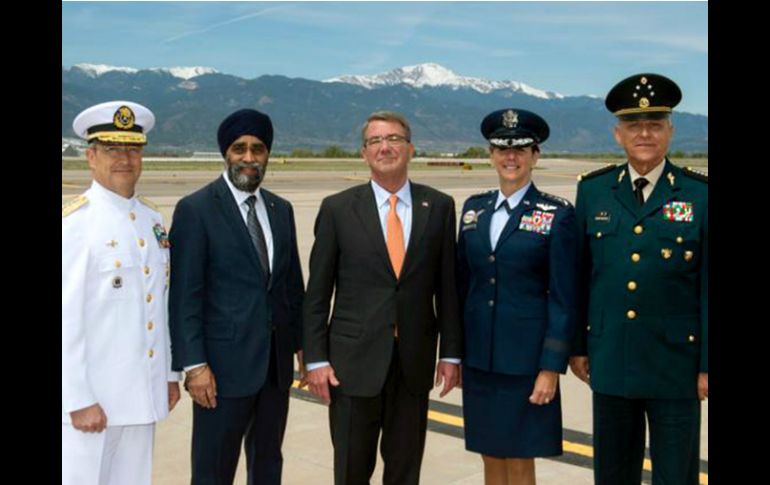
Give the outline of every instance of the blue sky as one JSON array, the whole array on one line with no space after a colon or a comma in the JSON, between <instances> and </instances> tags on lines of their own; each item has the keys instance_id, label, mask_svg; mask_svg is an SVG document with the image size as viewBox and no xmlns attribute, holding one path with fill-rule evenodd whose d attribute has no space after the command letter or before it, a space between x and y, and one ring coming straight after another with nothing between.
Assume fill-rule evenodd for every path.
<instances>
[{"instance_id":1,"label":"blue sky","mask_svg":"<svg viewBox=\"0 0 770 485\"><path fill-rule=\"evenodd\" d=\"M106 64L138 68L188 66L203 66L250 79L267 73L320 80L344 74L375 74L403 66L429 62L438 63L461 75L497 80L513 80L566 95L604 95L618 80L639 72L658 72L674 79L685 93L679 110L708 115L708 2L62 2L62 65L68 67L78 63Z\"/></svg>"}]
</instances>

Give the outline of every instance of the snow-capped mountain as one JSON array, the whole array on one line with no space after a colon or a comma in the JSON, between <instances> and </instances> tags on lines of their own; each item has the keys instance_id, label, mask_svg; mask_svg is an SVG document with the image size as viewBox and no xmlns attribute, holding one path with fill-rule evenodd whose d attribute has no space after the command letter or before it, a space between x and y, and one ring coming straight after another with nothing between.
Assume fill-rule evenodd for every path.
<instances>
[{"instance_id":1,"label":"snow-capped mountain","mask_svg":"<svg viewBox=\"0 0 770 485\"><path fill-rule=\"evenodd\" d=\"M339 82L357 85L369 89L381 86L389 86L405 84L418 88L429 86L433 87L446 86L454 89L469 88L485 94L496 90L507 89L545 99L561 99L565 96L555 92L538 89L516 81L495 81L472 77L461 76L443 66L433 63L426 63L410 66L406 66L387 72L369 76L363 75L345 75L325 80L324 82Z\"/></svg>"},{"instance_id":2,"label":"snow-capped mountain","mask_svg":"<svg viewBox=\"0 0 770 485\"><path fill-rule=\"evenodd\" d=\"M199 66L194 66L190 67L151 68L146 70L157 72L164 72L170 74L175 77L187 80L201 75L218 73L217 69ZM91 64L83 63L74 65L73 68L77 68L92 78L98 77L106 73L116 71L131 74L135 74L141 70L129 67L113 66L101 64Z\"/></svg>"},{"instance_id":3,"label":"snow-capped mountain","mask_svg":"<svg viewBox=\"0 0 770 485\"><path fill-rule=\"evenodd\" d=\"M401 112L410 120L413 136L420 151L461 152L472 146L484 145L484 141L479 132L479 122L491 111L509 107L529 109L541 115L553 128L545 148L550 152L606 153L620 150L611 135L616 119L605 109L603 99L586 96L559 96L516 83L487 81L459 76L439 66L411 66L392 73L388 87L367 79L369 89L345 82L323 82L274 74L248 79L237 76L192 68L185 73L173 67L154 71L89 65L70 68L62 66L62 137L73 138L72 121L78 113L89 106L112 99L129 99L150 107L159 121L151 134L153 144L209 151L215 149L215 135L221 120L238 108L251 107L269 114L280 133L276 138L275 150L286 151L296 148L324 149L331 145L357 150L360 146L360 131L352 128L373 112L385 109ZM676 112L673 119L677 132L671 150L708 151L708 117ZM202 76L183 78L197 73L207 73Z\"/></svg>"}]
</instances>

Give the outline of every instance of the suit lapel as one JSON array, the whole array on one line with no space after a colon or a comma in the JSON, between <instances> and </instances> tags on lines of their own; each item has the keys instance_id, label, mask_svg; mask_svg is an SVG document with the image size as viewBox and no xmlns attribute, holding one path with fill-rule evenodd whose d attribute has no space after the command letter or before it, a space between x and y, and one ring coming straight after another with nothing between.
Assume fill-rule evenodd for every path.
<instances>
[{"instance_id":1,"label":"suit lapel","mask_svg":"<svg viewBox=\"0 0 770 485\"><path fill-rule=\"evenodd\" d=\"M410 266L417 256L416 252L427 225L433 204L428 195L419 184L410 183L411 188L412 206L412 223L408 246L406 249L405 258L400 277L403 278L406 274Z\"/></svg>"},{"instance_id":2,"label":"suit lapel","mask_svg":"<svg viewBox=\"0 0 770 485\"><path fill-rule=\"evenodd\" d=\"M633 215L638 218L640 210L641 209L638 204L634 195L627 163L619 173L613 188L613 194L616 199L623 206Z\"/></svg>"},{"instance_id":3,"label":"suit lapel","mask_svg":"<svg viewBox=\"0 0 770 485\"><path fill-rule=\"evenodd\" d=\"M279 274L284 258L289 247L289 236L287 233L288 229L286 221L282 220L280 211L276 207L275 195L263 188L260 191L266 206L273 244L273 252L271 276L268 281L268 290L272 289L273 283L275 279L272 275Z\"/></svg>"},{"instance_id":4,"label":"suit lapel","mask_svg":"<svg viewBox=\"0 0 770 485\"><path fill-rule=\"evenodd\" d=\"M496 247L500 247L505 240L516 230L519 228L521 218L525 213L534 209L539 193L534 184L532 183L519 204L514 208L501 234Z\"/></svg>"},{"instance_id":5,"label":"suit lapel","mask_svg":"<svg viewBox=\"0 0 770 485\"><path fill-rule=\"evenodd\" d=\"M221 176L216 182L215 191L215 199L219 210L223 218L232 229L232 234L246 253L259 272L264 276L255 248L236 202L227 184Z\"/></svg>"},{"instance_id":6,"label":"suit lapel","mask_svg":"<svg viewBox=\"0 0 770 485\"><path fill-rule=\"evenodd\" d=\"M391 275L395 278L395 274L392 267L383 235L373 190L370 184L360 185L354 198L353 207L353 211L358 219L366 236L381 258Z\"/></svg>"},{"instance_id":7,"label":"suit lapel","mask_svg":"<svg viewBox=\"0 0 770 485\"><path fill-rule=\"evenodd\" d=\"M486 202L481 210L484 210L478 216L476 233L481 239L484 247L489 254L492 250L490 239L490 228L492 215L494 214L494 202L497 196L495 191L494 193Z\"/></svg>"}]
</instances>

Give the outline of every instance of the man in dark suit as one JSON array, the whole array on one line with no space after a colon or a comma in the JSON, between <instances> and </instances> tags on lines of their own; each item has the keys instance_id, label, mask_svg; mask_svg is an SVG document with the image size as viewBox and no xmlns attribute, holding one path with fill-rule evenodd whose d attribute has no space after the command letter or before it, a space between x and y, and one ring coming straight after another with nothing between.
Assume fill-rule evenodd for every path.
<instances>
[{"instance_id":1,"label":"man in dark suit","mask_svg":"<svg viewBox=\"0 0 770 485\"><path fill-rule=\"evenodd\" d=\"M260 187L267 167L274 130L269 117L255 110L245 109L233 113L222 122L218 131L218 142L225 161L225 173L215 181L179 201L175 209L171 231L170 322L173 369L186 371L185 387L193 399L192 484L232 484L243 439L247 460L249 484L280 484L282 465L281 446L288 412L289 390L293 380L293 355L296 351L302 370L301 331L301 310L304 291L298 252L293 210L289 202Z\"/></svg>"},{"instance_id":2,"label":"man in dark suit","mask_svg":"<svg viewBox=\"0 0 770 485\"><path fill-rule=\"evenodd\" d=\"M613 134L628 156L628 164L609 166L582 177L578 187L576 204L583 296L580 300L577 339L570 363L573 372L592 387L593 397L595 483L599 485L639 485L641 478L645 444L645 417L649 425L653 485L695 485L699 483L700 401L708 397L708 189L706 176L673 165L666 156L673 131L670 114L681 98L681 90L672 80L658 74L638 74L621 81L607 95L605 106L619 118Z\"/></svg>"},{"instance_id":3,"label":"man in dark suit","mask_svg":"<svg viewBox=\"0 0 770 485\"><path fill-rule=\"evenodd\" d=\"M371 171L371 182L323 199L315 225L315 240L310 259L310 274L304 308L304 346L311 392L330 404L330 424L334 453L335 485L368 484L376 463L377 443L382 432L381 451L384 462L384 483L388 485L418 484L425 439L429 392L432 387L439 333L441 361L436 371L436 386L443 382L442 397L459 383L459 365L462 347L455 283L455 211L452 197L425 186L408 181L408 164L414 152L409 125L402 115L390 112L377 112L370 115L362 130L363 145L361 152ZM332 293L335 305L329 319Z\"/></svg>"}]
</instances>

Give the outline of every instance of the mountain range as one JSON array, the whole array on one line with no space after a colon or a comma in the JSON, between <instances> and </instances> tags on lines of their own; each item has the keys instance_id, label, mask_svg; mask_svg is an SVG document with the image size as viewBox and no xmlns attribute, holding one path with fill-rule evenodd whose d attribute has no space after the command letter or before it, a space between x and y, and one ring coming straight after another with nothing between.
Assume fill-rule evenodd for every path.
<instances>
[{"instance_id":1,"label":"mountain range","mask_svg":"<svg viewBox=\"0 0 770 485\"><path fill-rule=\"evenodd\" d=\"M78 112L93 104L116 99L126 99L144 104L155 112L157 123L149 138L153 148L180 148L188 150L217 151L216 130L221 120L235 110L250 107L270 114L275 130L273 151L287 152L295 148L322 149L333 144L352 151L360 146L360 126L371 112L386 109L402 112L410 120L413 141L418 151L461 152L471 146L486 146L478 128L482 118L491 111L511 107L531 110L541 115L550 124L551 136L542 146L544 152L591 153L620 151L610 133L616 119L604 108L603 99L592 96L567 96L514 81L497 81L459 75L440 65L429 63L403 67L372 76L344 75L321 81L275 75L246 79L203 67L181 67L142 69L91 64L78 64L68 68L62 65L62 138L75 137L70 124ZM673 119L676 130L671 149L692 152L708 152L708 116L675 111Z\"/></svg>"}]
</instances>

